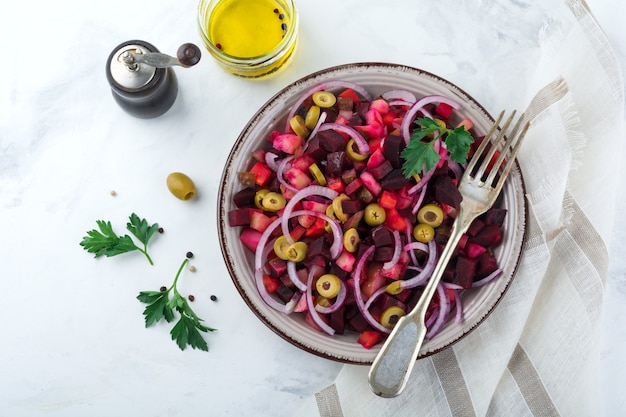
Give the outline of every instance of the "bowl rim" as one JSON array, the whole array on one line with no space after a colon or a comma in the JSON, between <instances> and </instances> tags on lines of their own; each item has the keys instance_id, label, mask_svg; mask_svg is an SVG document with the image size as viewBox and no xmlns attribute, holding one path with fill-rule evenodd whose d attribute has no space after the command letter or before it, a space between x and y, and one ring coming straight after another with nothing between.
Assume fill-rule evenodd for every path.
<instances>
[{"instance_id":1,"label":"bowl rim","mask_svg":"<svg viewBox=\"0 0 626 417\"><path fill-rule=\"evenodd\" d=\"M264 114L266 108L279 99L290 90L298 87L302 84L310 83L314 86L313 80L331 73L353 70L366 70L370 68L376 68L416 73L417 75L429 77L446 86L451 87L461 95L463 99L472 103L487 118L490 123L495 123L495 119L483 106L464 90L446 79L431 72L407 65L384 62L373 61L371 62L357 62L338 65L322 69L308 74L283 87L262 105L249 120L243 128L232 146L227 158L221 177L218 191L217 212L218 234L221 252L230 277L238 292L248 307L257 317L261 322L281 338L298 348L318 356L341 363L361 365L371 365L373 360L359 360L328 352L318 350L289 335L270 322L260 309L252 301L239 281L235 269L229 261L225 229L230 228L222 215L225 204L225 180L234 157L247 135L248 130L255 125ZM510 277L493 304L479 318L477 322L448 343L444 345L419 354L418 360L435 354L452 346L464 338L484 322L500 303L510 287L517 273L524 251L524 247L526 242L529 216L525 182L517 159L513 170L519 177L519 190L513 190L521 193L521 207L523 224L520 229L519 250L515 255L516 259L507 261L512 264Z\"/></svg>"}]
</instances>

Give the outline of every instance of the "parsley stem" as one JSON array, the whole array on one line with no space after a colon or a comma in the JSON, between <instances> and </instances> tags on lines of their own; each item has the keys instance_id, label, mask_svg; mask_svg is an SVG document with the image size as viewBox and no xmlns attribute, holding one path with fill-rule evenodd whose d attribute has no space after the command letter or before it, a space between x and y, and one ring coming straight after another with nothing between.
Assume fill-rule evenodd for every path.
<instances>
[{"instance_id":1,"label":"parsley stem","mask_svg":"<svg viewBox=\"0 0 626 417\"><path fill-rule=\"evenodd\" d=\"M174 288L174 293L180 295L178 292L177 287L177 282L179 278L182 271L189 260L186 258L182 263L178 270L171 288L170 289Z\"/></svg>"},{"instance_id":2,"label":"parsley stem","mask_svg":"<svg viewBox=\"0 0 626 417\"><path fill-rule=\"evenodd\" d=\"M138 250L146 256L150 264L150 265L154 265L153 261L152 260L147 251L146 245L145 247L144 245L144 249L142 249L136 246L137 250Z\"/></svg>"}]
</instances>

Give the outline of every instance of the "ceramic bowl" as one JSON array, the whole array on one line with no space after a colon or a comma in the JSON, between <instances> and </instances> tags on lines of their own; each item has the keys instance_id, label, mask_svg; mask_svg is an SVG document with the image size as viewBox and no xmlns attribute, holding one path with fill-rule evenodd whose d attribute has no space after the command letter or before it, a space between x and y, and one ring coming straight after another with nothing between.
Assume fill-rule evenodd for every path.
<instances>
[{"instance_id":1,"label":"ceramic bowl","mask_svg":"<svg viewBox=\"0 0 626 417\"><path fill-rule=\"evenodd\" d=\"M358 334L350 332L340 335L330 336L315 330L306 324L302 314L285 315L268 306L259 295L254 280L254 256L240 241L240 227L230 227L228 223L228 212L234 208L233 195L242 188L237 173L248 170L252 163L251 155L254 150L266 146L269 133L274 130L284 131L287 114L293 103L312 87L323 82L338 80L354 82L367 89L374 97L392 89L403 89L411 91L418 97L435 94L448 96L461 103L463 107L460 113L474 121L474 136L484 135L494 123L492 116L468 94L454 84L434 74L407 66L384 63L357 63L330 68L311 74L287 86L262 106L245 127L236 141L227 159L220 185L217 216L219 236L223 257L234 284L245 302L258 318L278 335L291 344L319 356L337 361L356 364L371 364L383 343L366 350L357 342ZM523 245L526 223L526 208L523 179L519 167L515 166L501 194L502 206L508 210L504 226L503 240L494 253L503 272L501 277L484 286L464 291L461 295L464 311L464 320L458 324L451 319L434 338L425 340L420 351L419 357L425 357L441 350L456 342L480 325L501 300L515 275Z\"/></svg>"}]
</instances>

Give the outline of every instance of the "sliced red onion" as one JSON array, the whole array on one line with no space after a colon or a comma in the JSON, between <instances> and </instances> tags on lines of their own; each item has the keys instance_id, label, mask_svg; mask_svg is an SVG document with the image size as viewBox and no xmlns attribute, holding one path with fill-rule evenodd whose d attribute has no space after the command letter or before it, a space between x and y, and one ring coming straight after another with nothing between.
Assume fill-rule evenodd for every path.
<instances>
[{"instance_id":1,"label":"sliced red onion","mask_svg":"<svg viewBox=\"0 0 626 417\"><path fill-rule=\"evenodd\" d=\"M428 184L426 182L422 188L421 188L419 197L417 199L411 211L412 211L413 214L416 214L422 204L426 194Z\"/></svg>"},{"instance_id":2,"label":"sliced red onion","mask_svg":"<svg viewBox=\"0 0 626 417\"><path fill-rule=\"evenodd\" d=\"M415 102L410 102L400 99L396 99L389 101L389 106L403 106L410 107Z\"/></svg>"},{"instance_id":3,"label":"sliced red onion","mask_svg":"<svg viewBox=\"0 0 626 417\"><path fill-rule=\"evenodd\" d=\"M287 262L287 267L288 275L291 281L300 291L304 292L307 288L306 283L302 282L298 276L296 270L296 262L290 261Z\"/></svg>"},{"instance_id":4,"label":"sliced red onion","mask_svg":"<svg viewBox=\"0 0 626 417\"><path fill-rule=\"evenodd\" d=\"M374 292L368 299L365 303L364 308L368 311L371 306L382 294L386 292L386 286L383 286Z\"/></svg>"},{"instance_id":5,"label":"sliced red onion","mask_svg":"<svg viewBox=\"0 0 626 417\"><path fill-rule=\"evenodd\" d=\"M416 96L411 92L407 90L401 89L394 89L386 91L381 97L387 101L400 100L411 103L415 103L417 100Z\"/></svg>"},{"instance_id":6,"label":"sliced red onion","mask_svg":"<svg viewBox=\"0 0 626 417\"><path fill-rule=\"evenodd\" d=\"M291 155L284 158L278 163L277 172L276 176L280 184L284 186L287 189L295 193L299 191L298 189L294 187L290 184L284 179L284 172L289 162L295 158L293 155Z\"/></svg>"},{"instance_id":7,"label":"sliced red onion","mask_svg":"<svg viewBox=\"0 0 626 417\"><path fill-rule=\"evenodd\" d=\"M311 132L308 138L309 140L314 137L315 137L320 127L325 121L327 117L327 112L322 112L324 113L321 113L319 118L315 126ZM309 141L307 141L307 142L304 149L305 149L305 151L308 146Z\"/></svg>"},{"instance_id":8,"label":"sliced red onion","mask_svg":"<svg viewBox=\"0 0 626 417\"><path fill-rule=\"evenodd\" d=\"M285 131L290 131L290 126L289 121L295 114L295 113L303 102L309 98L314 93L320 91L326 91L339 88L343 88L345 89L350 88L356 92L367 101L371 101L371 96L368 91L356 83L345 81L330 81L328 82L321 83L311 88L302 95L294 104L291 108L287 118Z\"/></svg>"},{"instance_id":9,"label":"sliced red onion","mask_svg":"<svg viewBox=\"0 0 626 417\"><path fill-rule=\"evenodd\" d=\"M272 170L272 171L277 172L278 168L278 164L276 160L278 157L278 155L272 152L267 152L265 153L265 157L264 157L266 165Z\"/></svg>"},{"instance_id":10,"label":"sliced red onion","mask_svg":"<svg viewBox=\"0 0 626 417\"><path fill-rule=\"evenodd\" d=\"M460 324L463 320L463 308L460 295L457 289L454 292L455 310L456 308L455 318L455 322L456 324Z\"/></svg>"},{"instance_id":11,"label":"sliced red onion","mask_svg":"<svg viewBox=\"0 0 626 417\"><path fill-rule=\"evenodd\" d=\"M282 231L289 243L293 243L293 240L290 235L288 225L288 221L295 205L302 199L312 195L317 195L325 197L331 200L338 196L338 192L329 188L317 185L311 185L296 192L286 205L284 209L283 214L281 217L282 221Z\"/></svg>"},{"instance_id":12,"label":"sliced red onion","mask_svg":"<svg viewBox=\"0 0 626 417\"><path fill-rule=\"evenodd\" d=\"M480 287L490 282L494 279L502 275L503 271L503 270L499 268L487 276L477 281L473 282L472 287L473 288Z\"/></svg>"},{"instance_id":13,"label":"sliced red onion","mask_svg":"<svg viewBox=\"0 0 626 417\"><path fill-rule=\"evenodd\" d=\"M398 262L400 258L402 250L400 235L399 231L395 230L392 232L394 240L394 252L391 260L384 263L382 268L385 270L388 270L394 267Z\"/></svg>"},{"instance_id":14,"label":"sliced red onion","mask_svg":"<svg viewBox=\"0 0 626 417\"><path fill-rule=\"evenodd\" d=\"M334 312L340 308L344 303L347 296L347 290L346 286L343 281L340 281L339 291L337 295L333 304L329 307L325 307L318 304L315 305L315 310L323 314L329 314Z\"/></svg>"},{"instance_id":15,"label":"sliced red onion","mask_svg":"<svg viewBox=\"0 0 626 417\"><path fill-rule=\"evenodd\" d=\"M427 172L422 175L420 180L415 186L411 187L408 191L409 194L413 194L419 191L424 187L426 186L426 185L433 175L435 171L435 168L434 168Z\"/></svg>"},{"instance_id":16,"label":"sliced red onion","mask_svg":"<svg viewBox=\"0 0 626 417\"><path fill-rule=\"evenodd\" d=\"M357 306L360 312L369 324L377 330L386 333L390 333L390 330L380 324L365 307L360 287L361 276L364 271L364 266L368 257L372 254L376 247L372 245L363 252L362 256L358 259L353 276L354 278L354 293Z\"/></svg>"},{"instance_id":17,"label":"sliced red onion","mask_svg":"<svg viewBox=\"0 0 626 417\"><path fill-rule=\"evenodd\" d=\"M313 303L312 290L314 275L313 271L309 271L307 282L306 286L307 286L305 294L306 294L306 298L308 311L312 319L321 329L327 333L332 336L335 332L335 330L323 321L316 310Z\"/></svg>"},{"instance_id":18,"label":"sliced red onion","mask_svg":"<svg viewBox=\"0 0 626 417\"><path fill-rule=\"evenodd\" d=\"M359 150L360 154L364 155L369 153L370 149L368 144L364 137L355 129L349 126L337 123L326 123L319 127L318 131L331 130L335 130L346 134L353 138Z\"/></svg>"},{"instance_id":19,"label":"sliced red onion","mask_svg":"<svg viewBox=\"0 0 626 417\"><path fill-rule=\"evenodd\" d=\"M401 133L407 145L410 140L410 126L413 122L418 112L422 112L425 117L433 118L423 107L432 103L444 103L450 105L453 109L457 110L461 108L461 105L456 101L444 96L436 95L431 95L423 97L414 103L412 107L408 110L404 116L401 128Z\"/></svg>"},{"instance_id":20,"label":"sliced red onion","mask_svg":"<svg viewBox=\"0 0 626 417\"><path fill-rule=\"evenodd\" d=\"M409 279L404 281L400 284L400 288L404 289L413 288L417 286L424 285L431 276L436 264L438 259L436 245L434 239L429 242L427 247L428 257L426 264L421 272L415 276ZM409 247L424 250L416 245L422 242L412 242ZM405 245L405 250L409 250L406 248L410 245Z\"/></svg>"},{"instance_id":21,"label":"sliced red onion","mask_svg":"<svg viewBox=\"0 0 626 417\"><path fill-rule=\"evenodd\" d=\"M412 226L411 222L406 222L406 230L405 232L406 236L407 244L411 244L412 242ZM413 265L418 265L418 262L414 252L412 250L408 250Z\"/></svg>"},{"instance_id":22,"label":"sliced red onion","mask_svg":"<svg viewBox=\"0 0 626 417\"><path fill-rule=\"evenodd\" d=\"M446 318L449 312L449 301L446 292L445 288L440 281L437 287L437 291L439 298L439 309L436 320L429 329L426 336L429 339L431 339L439 332L446 321Z\"/></svg>"}]
</instances>

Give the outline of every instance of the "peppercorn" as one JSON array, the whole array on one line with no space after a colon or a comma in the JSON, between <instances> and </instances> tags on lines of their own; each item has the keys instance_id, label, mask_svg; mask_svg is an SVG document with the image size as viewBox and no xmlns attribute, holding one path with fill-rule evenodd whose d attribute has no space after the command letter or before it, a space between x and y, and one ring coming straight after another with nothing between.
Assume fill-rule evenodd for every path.
<instances>
[{"instance_id":1,"label":"peppercorn","mask_svg":"<svg viewBox=\"0 0 626 417\"><path fill-rule=\"evenodd\" d=\"M188 297L189 301L193 302L195 299L194 295L190 295L192 294L188 295Z\"/></svg>"},{"instance_id":2,"label":"peppercorn","mask_svg":"<svg viewBox=\"0 0 626 417\"><path fill-rule=\"evenodd\" d=\"M213 302L217 301L217 296L213 295L210 296L211 301L215 301Z\"/></svg>"},{"instance_id":3,"label":"peppercorn","mask_svg":"<svg viewBox=\"0 0 626 417\"><path fill-rule=\"evenodd\" d=\"M167 288L165 286L161 286L160 289L161 292L163 292L167 291Z\"/></svg>"},{"instance_id":4,"label":"peppercorn","mask_svg":"<svg viewBox=\"0 0 626 417\"><path fill-rule=\"evenodd\" d=\"M189 252L186 253L186 257L190 259L191 258L193 257L193 253L189 251Z\"/></svg>"},{"instance_id":5,"label":"peppercorn","mask_svg":"<svg viewBox=\"0 0 626 417\"><path fill-rule=\"evenodd\" d=\"M163 227L159 227L158 230L158 232L162 234L164 231Z\"/></svg>"}]
</instances>

